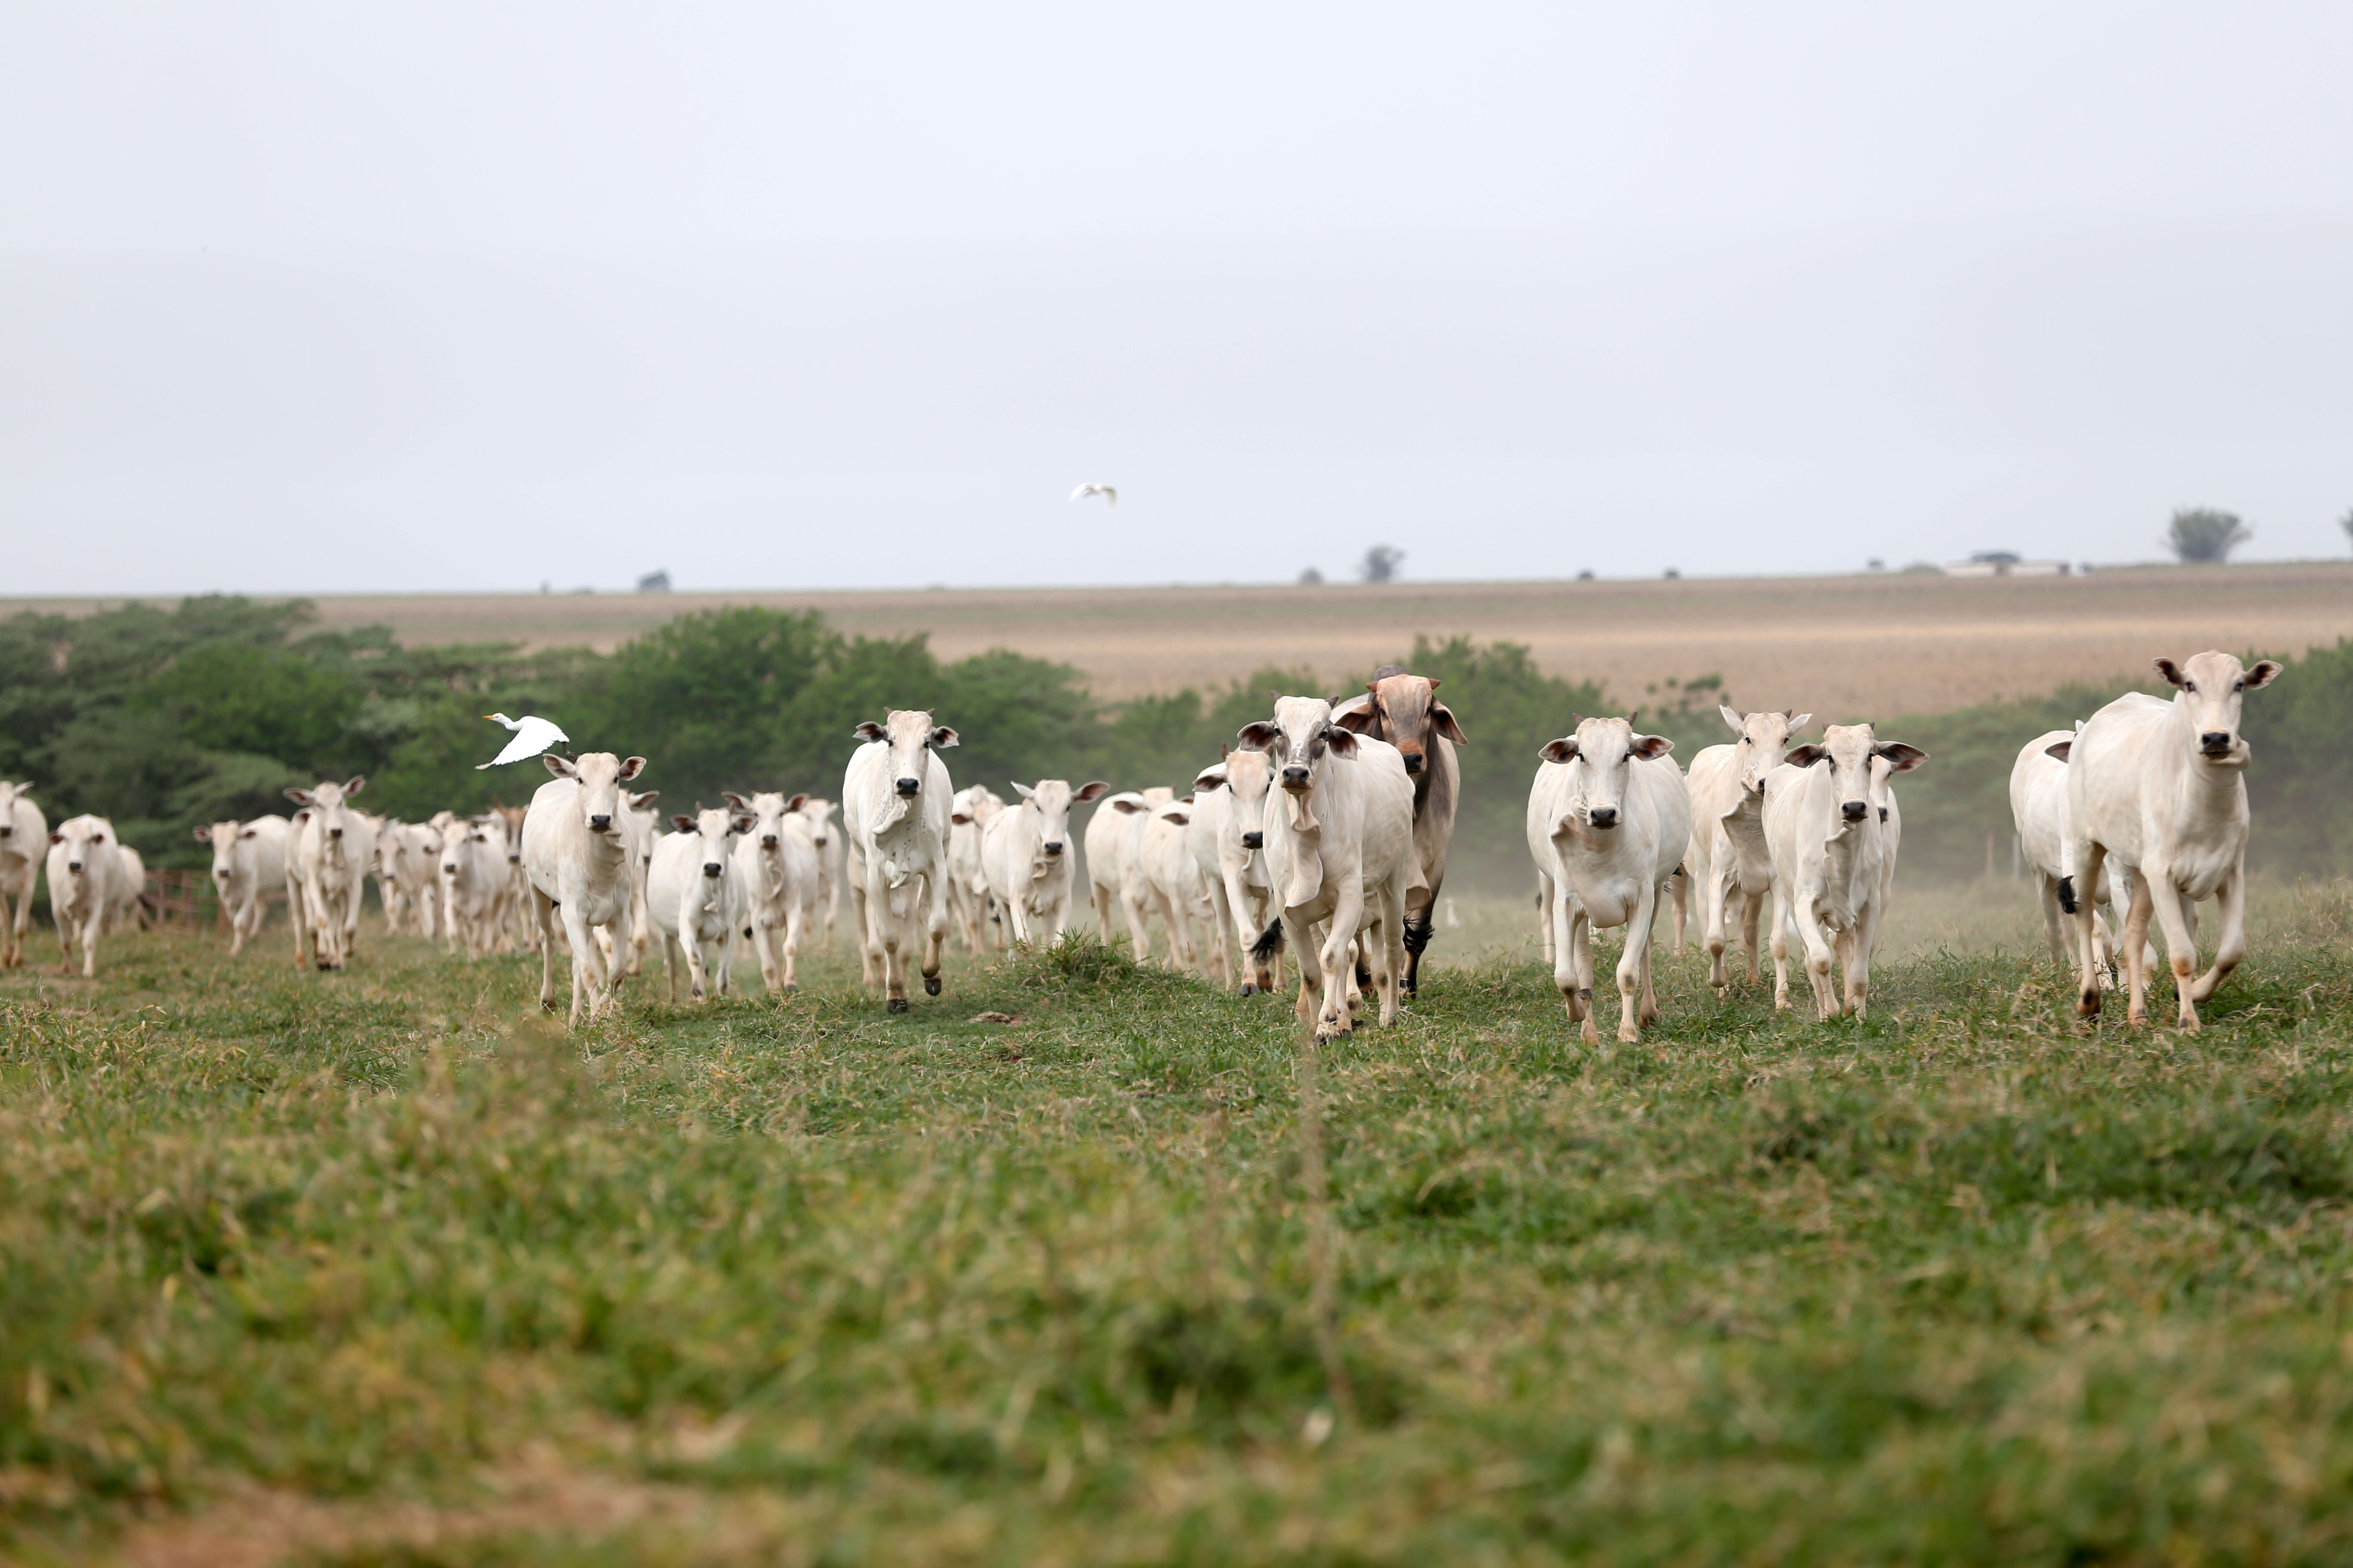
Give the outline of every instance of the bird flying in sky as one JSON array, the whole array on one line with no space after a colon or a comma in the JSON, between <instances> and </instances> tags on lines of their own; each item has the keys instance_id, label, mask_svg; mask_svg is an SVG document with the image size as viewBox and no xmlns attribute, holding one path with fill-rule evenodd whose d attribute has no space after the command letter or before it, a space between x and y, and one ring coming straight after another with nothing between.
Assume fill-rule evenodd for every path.
<instances>
[{"instance_id":1,"label":"bird flying in sky","mask_svg":"<svg viewBox=\"0 0 2353 1568\"><path fill-rule=\"evenodd\" d=\"M502 713L483 716L497 721L514 732L514 737L492 762L477 765L478 771L541 754L555 742L568 742L568 736L550 720L529 715L520 720L510 719Z\"/></svg>"},{"instance_id":2,"label":"bird flying in sky","mask_svg":"<svg viewBox=\"0 0 2353 1568\"><path fill-rule=\"evenodd\" d=\"M1072 502L1092 495L1102 495L1110 505L1116 506L1118 497L1116 488L1107 484L1090 482L1082 484L1073 490L1069 498Z\"/></svg>"}]
</instances>

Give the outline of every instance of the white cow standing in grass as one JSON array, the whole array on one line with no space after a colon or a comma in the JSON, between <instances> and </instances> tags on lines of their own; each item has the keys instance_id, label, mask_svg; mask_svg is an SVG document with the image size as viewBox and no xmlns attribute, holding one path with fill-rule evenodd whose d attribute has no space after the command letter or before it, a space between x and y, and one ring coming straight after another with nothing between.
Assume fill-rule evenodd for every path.
<instances>
[{"instance_id":1,"label":"white cow standing in grass","mask_svg":"<svg viewBox=\"0 0 2353 1568\"><path fill-rule=\"evenodd\" d=\"M958 744L957 733L947 726L934 726L928 710L893 710L880 723L863 721L854 732L862 742L845 771L842 807L849 835L848 868L852 907L861 936L861 975L867 984L882 984L890 1013L908 1011L906 986L910 954L922 944L921 972L927 994L939 995L941 952L947 929L945 849L954 785L936 752Z\"/></svg>"},{"instance_id":2,"label":"white cow standing in grass","mask_svg":"<svg viewBox=\"0 0 2353 1568\"><path fill-rule=\"evenodd\" d=\"M614 925L597 928L596 937L607 975L617 986L623 975L635 976L642 973L644 953L656 939L648 892L653 848L661 830L652 807L659 794L659 790L625 795L621 823L626 847L625 868L631 885L627 919Z\"/></svg>"},{"instance_id":3,"label":"white cow standing in grass","mask_svg":"<svg viewBox=\"0 0 2353 1568\"><path fill-rule=\"evenodd\" d=\"M1113 942L1117 927L1114 915L1121 909L1128 846L1134 825L1134 815L1147 809L1142 792L1124 791L1103 797L1090 820L1083 837L1091 905L1096 916L1099 935L1105 943Z\"/></svg>"},{"instance_id":4,"label":"white cow standing in grass","mask_svg":"<svg viewBox=\"0 0 2353 1568\"><path fill-rule=\"evenodd\" d=\"M594 1018L607 1006L607 977L594 931L628 918L633 886L628 872L627 838L620 818L626 808L621 785L636 778L647 763L643 757L589 752L572 761L549 752L542 758L554 778L536 791L522 826L522 859L533 890L534 924L543 961L542 1007L554 1007L554 962L559 925L569 950L572 966L571 1025L576 1027L584 1013Z\"/></svg>"},{"instance_id":5,"label":"white cow standing in grass","mask_svg":"<svg viewBox=\"0 0 2353 1568\"><path fill-rule=\"evenodd\" d=\"M1276 914L1263 852L1263 823L1273 773L1266 752L1227 751L1224 761L1197 775L1188 843L1199 867L1211 906L1215 942L1230 942L1250 971L1240 985L1242 994L1273 991L1280 983L1280 955L1252 958L1258 937Z\"/></svg>"},{"instance_id":6,"label":"white cow standing in grass","mask_svg":"<svg viewBox=\"0 0 2353 1568\"><path fill-rule=\"evenodd\" d=\"M101 935L136 922L139 898L144 883L143 864L120 843L110 820L85 814L67 820L47 835L47 871L50 906L66 962L69 967L76 946L81 949L83 976L94 977L96 951Z\"/></svg>"},{"instance_id":7,"label":"white cow standing in grass","mask_svg":"<svg viewBox=\"0 0 2353 1568\"><path fill-rule=\"evenodd\" d=\"M1273 719L1247 725L1239 732L1240 748L1271 754L1279 791L1265 816L1264 850L1280 908L1280 933L1294 951L1302 971L1296 1014L1322 1037L1350 1030L1356 988L1349 945L1359 941L1372 975L1383 1026L1395 1020L1405 964L1404 920L1414 869L1413 786L1396 747L1334 724L1331 705L1319 698L1278 697ZM1271 952L1276 936L1271 931L1258 944Z\"/></svg>"},{"instance_id":8,"label":"white cow standing in grass","mask_svg":"<svg viewBox=\"0 0 2353 1568\"><path fill-rule=\"evenodd\" d=\"M2147 939L2152 914L2161 930L2177 990L2179 1025L2189 1032L2200 1026L2195 1004L2208 1000L2246 952L2244 854L2251 822L2243 775L2253 753L2240 731L2243 693L2270 684L2283 667L2268 659L2248 668L2231 655L2210 649L2179 665L2162 657L2154 665L2177 692L2170 702L2134 692L2096 711L2074 738L2067 765L2069 838L2073 872L2068 898L2077 906L2078 1015L2096 1018L2101 1005L2095 940L2095 904L2079 889L2094 887L2111 860L2133 877L2121 944L2129 978L2128 1023L2143 1023L2148 971ZM2221 926L2212 968L2193 981L2197 952L2193 906L2210 897L2217 902Z\"/></svg>"},{"instance_id":9,"label":"white cow standing in grass","mask_svg":"<svg viewBox=\"0 0 2353 1568\"><path fill-rule=\"evenodd\" d=\"M375 829L368 818L347 804L364 789L365 777L359 774L339 784L328 780L310 789L288 788L286 796L303 807L289 857L290 881L299 880L302 889L295 961L298 970L310 958L320 971L342 970L353 953L365 879L375 867ZM311 951L303 950L306 927Z\"/></svg>"},{"instance_id":10,"label":"white cow standing in grass","mask_svg":"<svg viewBox=\"0 0 2353 1568\"><path fill-rule=\"evenodd\" d=\"M1135 957L1149 956L1148 921L1151 912L1162 903L1155 889L1145 851L1155 815L1175 800L1172 786L1149 786L1137 794L1137 800L1131 805L1111 800L1125 828L1115 858L1122 871L1116 899L1127 923ZM1169 925L1172 945L1178 940L1173 922L1163 909L1163 922Z\"/></svg>"},{"instance_id":11,"label":"white cow standing in grass","mask_svg":"<svg viewBox=\"0 0 2353 1568\"><path fill-rule=\"evenodd\" d=\"M503 820L495 815L471 818L449 817L439 829L437 855L437 874L450 952L454 952L461 942L470 962L498 952L502 939L509 870L506 859L507 836Z\"/></svg>"},{"instance_id":12,"label":"white cow standing in grass","mask_svg":"<svg viewBox=\"0 0 2353 1568\"><path fill-rule=\"evenodd\" d=\"M744 891L746 931L754 943L764 983L772 994L797 987L797 955L816 896L818 859L806 818L799 814L806 795L786 796L778 792L758 792L747 798L730 791L724 797L736 811L748 814L752 824L743 831L733 849Z\"/></svg>"},{"instance_id":13,"label":"white cow standing in grass","mask_svg":"<svg viewBox=\"0 0 2353 1568\"><path fill-rule=\"evenodd\" d=\"M1109 792L1108 783L1092 780L1075 789L1064 779L1043 779L1032 785L1012 783L1021 804L999 810L985 826L979 852L986 895L994 901L1009 927L1010 941L1026 943L1040 933L1050 944L1060 943L1071 916L1076 858L1069 820L1071 807L1100 799Z\"/></svg>"},{"instance_id":14,"label":"white cow standing in grass","mask_svg":"<svg viewBox=\"0 0 2353 1568\"><path fill-rule=\"evenodd\" d=\"M31 907L49 833L44 816L28 796L33 785L0 781L0 968L19 967L25 963L24 944L29 927Z\"/></svg>"},{"instance_id":15,"label":"white cow standing in grass","mask_svg":"<svg viewBox=\"0 0 2353 1568\"><path fill-rule=\"evenodd\" d=\"M692 1000L699 1003L730 989L734 936L746 919L744 880L731 840L751 830L758 819L748 810L699 807L693 816L680 814L670 818L676 831L656 840L648 883L648 903L663 951L670 1001L675 1003L681 947Z\"/></svg>"},{"instance_id":16,"label":"white cow standing in grass","mask_svg":"<svg viewBox=\"0 0 2353 1568\"><path fill-rule=\"evenodd\" d=\"M1720 994L1729 988L1725 960L1729 924L1736 913L1747 958L1747 980L1752 986L1761 982L1759 927L1772 893L1772 863L1762 824L1765 779L1783 763L1790 737L1811 721L1811 715L1792 710L1741 712L1721 704L1720 714L1739 737L1735 742L1706 747L1691 759L1687 777L1694 822L1685 863L1690 889L1702 900L1702 943L1711 957L1710 984Z\"/></svg>"},{"instance_id":17,"label":"white cow standing in grass","mask_svg":"<svg viewBox=\"0 0 2353 1568\"><path fill-rule=\"evenodd\" d=\"M2074 946L2073 919L2084 890L2073 879L2073 852L2068 841L2068 764L2076 729L2046 731L2021 748L2010 774L2010 795L2022 858L2032 870L2053 963L2070 963ZM2129 904L2131 875L2119 865L2105 867L2094 890L2094 902L2104 910L2094 928L2096 966L2105 972L2113 962L2113 921L2117 911L2115 889L2121 876L2125 903Z\"/></svg>"},{"instance_id":18,"label":"white cow standing in grass","mask_svg":"<svg viewBox=\"0 0 2353 1568\"><path fill-rule=\"evenodd\" d=\"M1793 927L1802 944L1807 974L1820 1019L1866 1012L1871 960L1892 892L1901 826L1889 781L1893 773L1912 771L1927 760L1927 753L1905 743L1878 742L1873 724L1827 726L1822 742L1790 749L1783 765L1767 776L1764 822L1774 867L1776 905L1771 947L1776 967L1776 1007L1789 1007L1787 975L1788 937ZM1833 937L1844 986L1843 1004L1831 979Z\"/></svg>"},{"instance_id":19,"label":"white cow standing in grass","mask_svg":"<svg viewBox=\"0 0 2353 1568\"><path fill-rule=\"evenodd\" d=\"M1673 744L1664 737L1637 734L1627 718L1577 719L1575 734L1546 742L1531 792L1525 824L1527 844L1538 872L1543 943L1571 1021L1580 1023L1586 1042L1599 1043L1593 995L1592 931L1623 925L1628 931L1615 979L1622 1003L1617 1039L1625 1044L1640 1040L1640 1027L1659 1016L1651 961L1658 905L1690 845L1691 803L1684 778L1670 754Z\"/></svg>"},{"instance_id":20,"label":"white cow standing in grass","mask_svg":"<svg viewBox=\"0 0 2353 1568\"><path fill-rule=\"evenodd\" d=\"M213 858L212 875L217 897L230 919L233 957L258 935L266 917L267 899L270 889L285 883L290 826L285 817L265 816L243 823L229 819L194 830L196 837L211 846Z\"/></svg>"},{"instance_id":21,"label":"white cow standing in grass","mask_svg":"<svg viewBox=\"0 0 2353 1568\"><path fill-rule=\"evenodd\" d=\"M823 926L822 947L830 952L843 876L844 851L843 837L831 822L832 803L813 795L804 798L799 814L807 825L810 841L818 858L818 883L811 909L812 916L821 915Z\"/></svg>"},{"instance_id":22,"label":"white cow standing in grass","mask_svg":"<svg viewBox=\"0 0 2353 1568\"><path fill-rule=\"evenodd\" d=\"M975 784L957 791L951 803L947 858L948 914L969 954L979 954L989 942L990 897L983 857L983 841L989 826L1006 808L1006 803L985 786ZM995 935L995 945L1002 949L1012 934L1000 921Z\"/></svg>"},{"instance_id":23,"label":"white cow standing in grass","mask_svg":"<svg viewBox=\"0 0 2353 1568\"><path fill-rule=\"evenodd\" d=\"M388 934L399 932L405 917L418 935L429 940L436 935L439 897L438 867L441 835L427 825L386 821L379 830L376 847L376 874Z\"/></svg>"},{"instance_id":24,"label":"white cow standing in grass","mask_svg":"<svg viewBox=\"0 0 2353 1568\"><path fill-rule=\"evenodd\" d=\"M1142 868L1151 907L1158 910L1169 929L1172 959L1177 966L1197 971L1218 984L1228 984L1231 974L1202 873L1192 849L1189 835L1193 797L1186 796L1160 805L1148 813L1136 853L1136 863Z\"/></svg>"}]
</instances>

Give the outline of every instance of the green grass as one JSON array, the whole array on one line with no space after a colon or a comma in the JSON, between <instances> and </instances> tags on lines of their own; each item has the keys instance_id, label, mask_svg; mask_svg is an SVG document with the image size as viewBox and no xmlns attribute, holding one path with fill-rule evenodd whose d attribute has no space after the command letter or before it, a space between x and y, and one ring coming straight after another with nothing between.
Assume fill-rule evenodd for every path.
<instances>
[{"instance_id":1,"label":"green grass","mask_svg":"<svg viewBox=\"0 0 2353 1568\"><path fill-rule=\"evenodd\" d=\"M1323 1053L1324 1145L1338 1234L1337 1331L1354 1415L1319 1444L1331 1397L1314 1317L1293 1034L1286 1001L1229 997L1090 943L990 968L951 955L946 994L887 1018L837 954L794 996L670 1010L641 981L618 1017L567 1038L535 1021L536 960L457 964L421 942L368 938L346 975L295 974L280 942L235 963L209 934L110 941L97 984L20 972L0 980L0 1551L34 1562L130 1559L263 1530L307 1563L2296 1563L2353 1558L2352 893L2339 885L2263 900L2252 960L2209 1009L2206 1032L2075 1030L2014 889L1909 899L1906 958L1882 971L1870 1020L1816 1026L1744 989L1716 1003L1694 954L1664 963L1664 1022L1639 1047L1581 1047L1508 910L1472 905L1439 951L1491 959L1434 973L1399 1028L1363 1030Z\"/></svg>"}]
</instances>

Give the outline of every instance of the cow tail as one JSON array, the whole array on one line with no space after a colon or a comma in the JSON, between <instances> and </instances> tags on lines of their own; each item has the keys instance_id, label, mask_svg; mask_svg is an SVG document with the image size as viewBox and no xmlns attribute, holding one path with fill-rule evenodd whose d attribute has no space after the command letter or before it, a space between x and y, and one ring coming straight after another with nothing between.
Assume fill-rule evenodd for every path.
<instances>
[{"instance_id":1,"label":"cow tail","mask_svg":"<svg viewBox=\"0 0 2353 1568\"><path fill-rule=\"evenodd\" d=\"M2057 888L2057 898L2062 911L2071 915L2078 913L2077 901L2072 876L2060 879Z\"/></svg>"},{"instance_id":2,"label":"cow tail","mask_svg":"<svg viewBox=\"0 0 2353 1568\"><path fill-rule=\"evenodd\" d=\"M1252 958L1262 962L1281 952L1284 945L1284 937L1281 918L1273 920L1250 948Z\"/></svg>"}]
</instances>

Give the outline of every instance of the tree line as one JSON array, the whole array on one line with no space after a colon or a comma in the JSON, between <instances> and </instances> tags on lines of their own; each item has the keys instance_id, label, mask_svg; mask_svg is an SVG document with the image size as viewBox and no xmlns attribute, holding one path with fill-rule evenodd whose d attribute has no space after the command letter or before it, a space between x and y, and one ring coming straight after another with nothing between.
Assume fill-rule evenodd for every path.
<instances>
[{"instance_id":1,"label":"tree line","mask_svg":"<svg viewBox=\"0 0 2353 1568\"><path fill-rule=\"evenodd\" d=\"M494 644L405 647L384 627L319 631L310 604L205 595L165 608L133 604L79 617L27 611L0 622L0 774L32 782L51 820L85 810L103 815L155 865L204 865L190 828L217 819L285 812L284 787L366 773L365 807L408 819L524 801L545 777L535 763L477 772L507 736L483 714L536 712L558 721L577 750L647 755L646 784L683 807L751 787L837 795L855 724L892 706L926 705L963 736L950 773L1009 795L1009 781L1051 776L1185 787L1244 723L1267 715L1272 691L1345 694L1370 675L1264 668L1231 685L1110 703L1094 699L1076 668L1002 650L943 661L923 637L844 637L816 613L733 606L682 616L610 652ZM1418 637L1397 661L1439 679L1473 742L1461 752L1463 804L1451 881L1503 891L1528 881L1522 818L1537 749L1578 714L1625 710L1593 683L1543 672L1519 644ZM2353 816L2339 809L2353 776L2353 642L2291 662L2286 678L2247 702L2257 862L2286 873L2341 871L2353 862ZM1982 869L1989 833L2007 870L2009 765L2027 738L2086 715L2116 693L2077 688L2041 700L1882 721L1883 733L1926 747L1933 761L1904 784L1906 872L1965 878ZM1643 705L1641 728L1673 737L1680 759L1729 736L1715 709L1720 682L1706 676Z\"/></svg>"}]
</instances>

